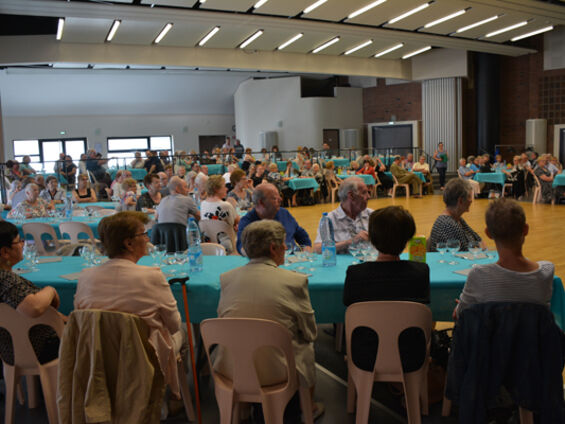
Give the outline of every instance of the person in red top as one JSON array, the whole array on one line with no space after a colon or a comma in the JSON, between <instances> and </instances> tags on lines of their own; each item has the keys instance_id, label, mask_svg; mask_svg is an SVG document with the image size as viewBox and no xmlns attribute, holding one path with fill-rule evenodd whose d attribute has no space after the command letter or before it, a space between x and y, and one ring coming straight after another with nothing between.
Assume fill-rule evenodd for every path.
<instances>
[{"instance_id":1,"label":"person in red top","mask_svg":"<svg viewBox=\"0 0 565 424\"><path fill-rule=\"evenodd\" d=\"M366 159L365 161L364 159L363 167L359 169L356 173L357 174L365 174L372 175L375 180L377 179L375 172L375 168L370 160Z\"/></svg>"}]
</instances>

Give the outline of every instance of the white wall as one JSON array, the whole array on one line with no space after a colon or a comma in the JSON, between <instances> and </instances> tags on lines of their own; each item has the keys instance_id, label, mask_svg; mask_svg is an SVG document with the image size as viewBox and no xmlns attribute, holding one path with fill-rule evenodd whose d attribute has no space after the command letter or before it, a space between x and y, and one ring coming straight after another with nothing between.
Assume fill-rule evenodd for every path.
<instances>
[{"instance_id":1,"label":"white wall","mask_svg":"<svg viewBox=\"0 0 565 424\"><path fill-rule=\"evenodd\" d=\"M237 136L244 146L254 149L260 148L260 132L277 131L280 150L292 150L299 146L321 148L324 129L358 129L361 135L363 121L362 88L345 88L339 87L335 89L335 97L331 98L320 97L300 98L300 77L290 77L264 80L248 80L240 84L235 94L235 116Z\"/></svg>"},{"instance_id":2,"label":"white wall","mask_svg":"<svg viewBox=\"0 0 565 424\"><path fill-rule=\"evenodd\" d=\"M412 80L417 81L440 78L468 77L468 63L467 52L463 50L443 49L434 49L423 54L415 56L411 59L412 69Z\"/></svg>"}]
</instances>

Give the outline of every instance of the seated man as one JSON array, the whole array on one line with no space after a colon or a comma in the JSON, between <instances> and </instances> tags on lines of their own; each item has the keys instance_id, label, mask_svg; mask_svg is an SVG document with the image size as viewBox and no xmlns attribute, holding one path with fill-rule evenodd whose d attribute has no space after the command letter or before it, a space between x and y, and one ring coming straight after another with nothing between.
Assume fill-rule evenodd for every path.
<instances>
[{"instance_id":1,"label":"seated man","mask_svg":"<svg viewBox=\"0 0 565 424\"><path fill-rule=\"evenodd\" d=\"M418 176L413 173L406 170L401 166L400 161L400 156L395 156L394 161L391 165L390 170L393 175L397 180L399 184L410 184L412 189L412 194L416 197L421 197L421 190L422 180Z\"/></svg>"},{"instance_id":2,"label":"seated man","mask_svg":"<svg viewBox=\"0 0 565 424\"><path fill-rule=\"evenodd\" d=\"M155 175L158 175L160 182L160 193L162 197L169 196L170 192L168 187L169 179L168 175L164 172L160 172ZM152 174L148 174L146 175L150 175Z\"/></svg>"},{"instance_id":3,"label":"seated man","mask_svg":"<svg viewBox=\"0 0 565 424\"><path fill-rule=\"evenodd\" d=\"M336 251L341 253L346 252L351 243L361 240L368 240L368 220L372 210L366 207L369 197L369 190L360 177L350 177L343 180L338 191L338 196L340 200L340 205L334 210L327 214L333 225L334 233L334 237L336 244ZM318 226L318 232L314 246L314 250L319 253L321 252L321 236Z\"/></svg>"},{"instance_id":4,"label":"seated man","mask_svg":"<svg viewBox=\"0 0 565 424\"><path fill-rule=\"evenodd\" d=\"M186 226L189 216L192 215L198 222L200 219L200 213L193 199L188 194L188 186L186 181L182 180L178 177L174 176L169 183L168 187L171 194L162 199L156 209L156 219L158 223L178 223Z\"/></svg>"},{"instance_id":5,"label":"seated man","mask_svg":"<svg viewBox=\"0 0 565 424\"><path fill-rule=\"evenodd\" d=\"M480 183L472 179L477 171L475 171L469 167L466 166L466 162L465 158L460 158L460 165L458 169L458 175L463 179L469 182L472 186L475 197L481 192L481 187Z\"/></svg>"},{"instance_id":6,"label":"seated man","mask_svg":"<svg viewBox=\"0 0 565 424\"><path fill-rule=\"evenodd\" d=\"M472 304L488 302L524 302L542 304L549 308L552 295L554 272L554 266L551 262L545 261L534 262L523 256L522 247L529 230L523 208L514 200L502 198L489 204L485 217L487 227L485 231L488 237L495 241L499 257L496 263L474 266L469 273L455 311L456 316L464 309Z\"/></svg>"},{"instance_id":7,"label":"seated man","mask_svg":"<svg viewBox=\"0 0 565 424\"><path fill-rule=\"evenodd\" d=\"M220 277L221 290L218 308L218 318L258 318L272 320L281 324L290 331L299 379L299 384L304 387L310 387L313 396L315 381L314 341L317 333L314 312L310 301L308 289L308 279L305 275L278 268L285 261L285 229L279 222L266 219L249 224L241 235L241 241L250 260L248 264L224 273ZM259 381L263 386L286 382L286 368L281 362L280 355L264 349L256 353L255 364ZM233 372L230 363L228 351L219 346L214 362L214 368L221 374L231 378ZM314 416L319 416L323 410L323 405L318 403L312 405Z\"/></svg>"},{"instance_id":8,"label":"seated man","mask_svg":"<svg viewBox=\"0 0 565 424\"><path fill-rule=\"evenodd\" d=\"M286 242L287 246L293 246L295 242L299 245L311 246L311 241L306 231L299 225L291 214L285 209L280 207L282 199L276 187L269 183L263 183L255 187L252 196L253 203L256 207L241 218L238 229L237 248L238 252L242 253L241 249L242 245L241 237L242 233L246 226L253 222L264 219L270 219L275 220L281 223L285 229L286 233Z\"/></svg>"}]
</instances>

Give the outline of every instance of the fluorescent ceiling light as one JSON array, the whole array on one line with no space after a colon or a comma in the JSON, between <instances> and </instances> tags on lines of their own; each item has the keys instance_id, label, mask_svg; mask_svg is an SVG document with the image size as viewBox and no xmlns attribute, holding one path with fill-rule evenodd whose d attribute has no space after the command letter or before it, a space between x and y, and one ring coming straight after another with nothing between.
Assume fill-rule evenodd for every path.
<instances>
[{"instance_id":1,"label":"fluorescent ceiling light","mask_svg":"<svg viewBox=\"0 0 565 424\"><path fill-rule=\"evenodd\" d=\"M426 46L426 47L420 49L407 54L403 56L402 55L402 59L406 59L414 56L429 50L433 47L429 46Z\"/></svg>"},{"instance_id":2,"label":"fluorescent ceiling light","mask_svg":"<svg viewBox=\"0 0 565 424\"><path fill-rule=\"evenodd\" d=\"M199 0L199 3L202 4L206 2L206 0Z\"/></svg>"},{"instance_id":3,"label":"fluorescent ceiling light","mask_svg":"<svg viewBox=\"0 0 565 424\"><path fill-rule=\"evenodd\" d=\"M429 7L430 3L425 3L407 12L392 19L387 22L387 24L392 24L401 20L416 13Z\"/></svg>"},{"instance_id":4,"label":"fluorescent ceiling light","mask_svg":"<svg viewBox=\"0 0 565 424\"><path fill-rule=\"evenodd\" d=\"M158 44L166 35L169 32L173 25L172 23L167 23L163 29L161 31L154 41L155 44Z\"/></svg>"},{"instance_id":5,"label":"fluorescent ceiling light","mask_svg":"<svg viewBox=\"0 0 565 424\"><path fill-rule=\"evenodd\" d=\"M109 42L113 39L117 30L121 23L121 20L114 20L114 21L110 30L106 38L106 41Z\"/></svg>"},{"instance_id":6,"label":"fluorescent ceiling light","mask_svg":"<svg viewBox=\"0 0 565 424\"><path fill-rule=\"evenodd\" d=\"M348 55L357 51L373 43L373 40L367 40L367 41L345 52L344 55Z\"/></svg>"},{"instance_id":7,"label":"fluorescent ceiling light","mask_svg":"<svg viewBox=\"0 0 565 424\"><path fill-rule=\"evenodd\" d=\"M216 26L204 37L202 38L198 44L198 46L204 46L204 44L208 41L220 30L220 26Z\"/></svg>"},{"instance_id":8,"label":"fluorescent ceiling light","mask_svg":"<svg viewBox=\"0 0 565 424\"><path fill-rule=\"evenodd\" d=\"M341 37L337 36L313 50L312 53L316 54L317 53L332 45L336 43L341 39L339 38Z\"/></svg>"},{"instance_id":9,"label":"fluorescent ceiling light","mask_svg":"<svg viewBox=\"0 0 565 424\"><path fill-rule=\"evenodd\" d=\"M489 38L508 31L527 25L528 21L522 21L522 22L509 26L493 32L489 33L484 37Z\"/></svg>"},{"instance_id":10,"label":"fluorescent ceiling light","mask_svg":"<svg viewBox=\"0 0 565 424\"><path fill-rule=\"evenodd\" d=\"M468 30L482 25L495 20L498 19L499 15L496 15L491 17L474 23L464 27L460 28L455 32L458 33L464 32Z\"/></svg>"},{"instance_id":11,"label":"fluorescent ceiling light","mask_svg":"<svg viewBox=\"0 0 565 424\"><path fill-rule=\"evenodd\" d=\"M255 8L253 9L257 9L266 3L269 0L261 0L257 1L253 7Z\"/></svg>"},{"instance_id":12,"label":"fluorescent ceiling light","mask_svg":"<svg viewBox=\"0 0 565 424\"><path fill-rule=\"evenodd\" d=\"M309 13L323 4L327 2L327 0L319 0L317 1L306 8L304 9L303 14L305 14Z\"/></svg>"},{"instance_id":13,"label":"fluorescent ceiling light","mask_svg":"<svg viewBox=\"0 0 565 424\"><path fill-rule=\"evenodd\" d=\"M303 37L304 34L303 33L299 33L279 46L280 47L277 47L278 50L282 50L299 39Z\"/></svg>"},{"instance_id":14,"label":"fluorescent ceiling light","mask_svg":"<svg viewBox=\"0 0 565 424\"><path fill-rule=\"evenodd\" d=\"M247 46L260 36L263 34L263 30L259 30L243 42L240 46L241 49L245 48Z\"/></svg>"},{"instance_id":15,"label":"fluorescent ceiling light","mask_svg":"<svg viewBox=\"0 0 565 424\"><path fill-rule=\"evenodd\" d=\"M463 9L443 17L434 21L430 22L425 25L424 24L424 28L430 28L436 25L459 16L467 12Z\"/></svg>"},{"instance_id":16,"label":"fluorescent ceiling light","mask_svg":"<svg viewBox=\"0 0 565 424\"><path fill-rule=\"evenodd\" d=\"M64 18L59 18L58 23L57 31L56 36L56 40L61 40L62 38L64 28L65 20Z\"/></svg>"},{"instance_id":17,"label":"fluorescent ceiling light","mask_svg":"<svg viewBox=\"0 0 565 424\"><path fill-rule=\"evenodd\" d=\"M549 27L545 27L538 30L532 31L532 32L521 35L518 36L511 39L512 42L532 36L545 32L553 30L555 28L552 26L547 26Z\"/></svg>"},{"instance_id":18,"label":"fluorescent ceiling light","mask_svg":"<svg viewBox=\"0 0 565 424\"><path fill-rule=\"evenodd\" d=\"M364 13L377 6L385 2L387 0L378 0L369 4L364 7L357 10L348 15L347 19L352 19L357 16Z\"/></svg>"},{"instance_id":19,"label":"fluorescent ceiling light","mask_svg":"<svg viewBox=\"0 0 565 424\"><path fill-rule=\"evenodd\" d=\"M402 48L404 45L402 42L391 47L376 54L375 55L374 57L377 58L385 55L389 53L398 49Z\"/></svg>"}]
</instances>

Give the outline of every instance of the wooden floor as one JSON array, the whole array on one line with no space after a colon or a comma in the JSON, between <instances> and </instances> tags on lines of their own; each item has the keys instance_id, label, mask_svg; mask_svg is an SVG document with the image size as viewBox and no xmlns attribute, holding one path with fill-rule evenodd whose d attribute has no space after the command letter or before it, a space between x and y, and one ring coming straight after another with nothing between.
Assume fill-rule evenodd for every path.
<instances>
[{"instance_id":1,"label":"wooden floor","mask_svg":"<svg viewBox=\"0 0 565 424\"><path fill-rule=\"evenodd\" d=\"M533 205L529 202L520 202L526 213L530 231L525 243L524 254L532 260L548 260L554 262L556 269L556 275L563 279L565 275L565 245L561 247L561 242L565 242L565 206L540 204ZM445 209L441 194L437 194L420 199L412 198L407 200L404 196L393 199L389 198L370 199L368 208L376 209L392 205L401 205L408 209L414 217L417 229L416 234L428 237L435 219ZM296 207L289 209L300 225L304 227L313 241L316 236L318 222L323 212L328 212L336 208L338 204L325 203L317 205ZM495 250L494 242L486 237L484 216L489 200L485 199L476 199L468 212L463 217L467 222L486 242L490 250Z\"/></svg>"}]
</instances>

